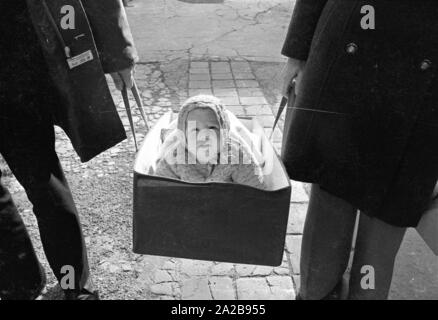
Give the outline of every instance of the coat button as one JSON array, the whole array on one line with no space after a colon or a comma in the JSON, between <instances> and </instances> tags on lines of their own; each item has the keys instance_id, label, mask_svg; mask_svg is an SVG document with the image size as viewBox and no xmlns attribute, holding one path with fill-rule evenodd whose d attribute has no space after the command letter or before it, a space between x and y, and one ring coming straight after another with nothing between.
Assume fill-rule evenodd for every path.
<instances>
[{"instance_id":1,"label":"coat button","mask_svg":"<svg viewBox=\"0 0 438 320\"><path fill-rule=\"evenodd\" d=\"M351 43L347 44L346 48L346 52L349 54L355 54L357 52L358 48L358 46L354 43Z\"/></svg>"},{"instance_id":2,"label":"coat button","mask_svg":"<svg viewBox=\"0 0 438 320\"><path fill-rule=\"evenodd\" d=\"M431 67L432 63L430 60L426 59L422 61L420 65L420 69L423 71L425 71L429 69Z\"/></svg>"}]
</instances>

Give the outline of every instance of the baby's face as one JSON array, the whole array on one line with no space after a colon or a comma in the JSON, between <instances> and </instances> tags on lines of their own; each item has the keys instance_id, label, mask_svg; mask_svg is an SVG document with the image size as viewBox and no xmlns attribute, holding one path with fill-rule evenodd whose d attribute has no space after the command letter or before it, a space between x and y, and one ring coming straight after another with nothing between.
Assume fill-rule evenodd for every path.
<instances>
[{"instance_id":1,"label":"baby's face","mask_svg":"<svg viewBox=\"0 0 438 320\"><path fill-rule=\"evenodd\" d=\"M216 115L212 110L199 108L189 112L187 119L187 138L189 146L189 150L193 152L195 149L199 162L205 162L200 159L200 155L204 158L213 158L220 152L220 127ZM193 143L196 142L196 145Z\"/></svg>"}]
</instances>

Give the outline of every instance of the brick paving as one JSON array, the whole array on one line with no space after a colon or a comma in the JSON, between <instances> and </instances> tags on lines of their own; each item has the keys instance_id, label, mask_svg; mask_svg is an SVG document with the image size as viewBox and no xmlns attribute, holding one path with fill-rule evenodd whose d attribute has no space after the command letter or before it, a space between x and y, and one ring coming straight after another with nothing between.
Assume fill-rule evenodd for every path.
<instances>
[{"instance_id":1,"label":"brick paving","mask_svg":"<svg viewBox=\"0 0 438 320\"><path fill-rule=\"evenodd\" d=\"M200 93L214 94L222 99L229 109L237 115L256 116L269 134L279 97L280 80L277 76L284 60L280 53L286 29L295 0L228 0L223 4L196 5L174 0L135 0L127 11L141 61L137 66L135 74L150 125L167 112L176 109L188 96ZM133 141L121 96L110 81L110 87L129 138L85 164L80 162L63 131L56 128L56 148L70 184L80 213L88 250L93 280L103 299L293 299L299 286L299 255L302 232L308 200L306 189L301 183L293 182L289 222L282 265L276 268L138 255L132 253L132 168L135 155ZM393 297L406 299L436 297L438 285L436 278L436 259L412 230L399 256L399 264L395 271L392 293ZM15 180L11 178L0 161L3 173L2 180L9 188L28 229L38 255L48 274L48 292L44 295L44 299L62 299L61 295L42 251L37 225L23 190ZM137 109L133 108L134 120L140 142L146 133ZM273 145L280 151L282 121L274 134Z\"/></svg>"},{"instance_id":2,"label":"brick paving","mask_svg":"<svg viewBox=\"0 0 438 320\"><path fill-rule=\"evenodd\" d=\"M272 267L181 259L133 254L131 241L132 179L132 167L135 154L133 140L121 95L109 80L110 88L127 133L128 139L86 163L80 162L64 132L56 127L56 149L71 186L80 213L90 260L91 274L102 299L294 299L298 283L298 262L302 229L307 199L306 192L301 184L293 183L292 203L282 266ZM155 51L146 45L154 42L160 48L159 30L153 31L153 42L146 39L150 36L149 28L144 28L144 15L150 13L148 1L135 1L137 7L129 10L131 24L141 57L142 62L137 65L135 77L140 90L149 124L153 125L162 115L171 110L176 110L187 97L198 94L213 94L220 97L229 110L239 116L255 116L269 134L274 120L273 107L276 101L266 95L266 91L251 63L238 56L227 56L227 49L210 48L218 53L216 57L204 54L203 44L191 51L182 50L169 55L171 48ZM38 255L48 275L48 293L44 294L44 299L61 299L62 296L42 250L37 225L23 190L15 180L3 177L14 197L32 238ZM275 1L261 2L255 9L247 2L232 2L239 7L236 23L244 25L252 22L245 15L254 14L257 19L270 16L270 7L286 21L288 16ZM147 133L139 113L131 100L134 122L140 144ZM261 61L269 60L278 62L280 44L276 42L276 48L272 58L266 50L254 60ZM273 24L270 30L263 30L258 24L248 29L263 32L267 39L272 39L272 30L282 31ZM277 128L272 143L280 152L281 130ZM170 3L161 2L156 6L175 5L184 13L187 7L174 2ZM149 52L156 52L159 59L148 57ZM177 39L165 43L180 43ZM227 9L227 16L235 11ZM253 54L250 49L245 55ZM214 19L219 18L214 11ZM239 51L246 51L243 46Z\"/></svg>"},{"instance_id":3,"label":"brick paving","mask_svg":"<svg viewBox=\"0 0 438 320\"><path fill-rule=\"evenodd\" d=\"M293 188L289 221L285 248L282 266L276 267L271 267L201 261L182 259L171 259L143 256L142 264L155 264L148 283L152 297L160 299L294 299L298 285L299 275L299 256L302 231L308 199L306 191L301 183L293 182ZM222 61L194 60L188 62L188 70L187 93L181 92L177 96L184 97L199 94L213 94L221 98L227 108L238 116L252 116L256 117L269 135L274 118L273 109L264 96L263 91L252 70L249 61ZM278 128L273 139L274 144L278 152L280 152L281 132Z\"/></svg>"}]
</instances>

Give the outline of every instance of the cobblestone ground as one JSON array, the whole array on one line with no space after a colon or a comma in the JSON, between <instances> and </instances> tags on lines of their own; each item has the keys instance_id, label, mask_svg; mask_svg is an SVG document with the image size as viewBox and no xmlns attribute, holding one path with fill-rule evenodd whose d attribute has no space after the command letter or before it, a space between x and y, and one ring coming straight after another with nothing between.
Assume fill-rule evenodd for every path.
<instances>
[{"instance_id":1,"label":"cobblestone ground","mask_svg":"<svg viewBox=\"0 0 438 320\"><path fill-rule=\"evenodd\" d=\"M127 10L141 62L137 67L135 77L140 90L150 126L169 110L177 111L181 103L190 95L201 93L216 94L234 114L258 117L269 135L278 103L280 82L278 75L284 60L280 52L295 0L229 0L225 1L171 0L133 0ZM288 228L282 265L276 268L139 255L132 253L132 171L135 154L133 141L121 96L110 82L110 87L120 115L127 131L128 139L84 164L80 162L63 131L56 128L56 148L70 184L80 215L87 246L93 280L103 299L293 299L299 285L299 255L302 231L308 201L307 186L300 183L292 182L293 187ZM392 292L392 297L407 299L436 297L438 286L436 279L436 259L412 230L399 256L399 264L395 271ZM8 186L33 240L35 248L48 275L48 284L43 299L62 299L62 294L44 256L41 246L36 222L25 194L0 159L0 167L3 173L2 182ZM131 100L139 143L143 140L146 130L138 111ZM282 121L274 135L273 144L279 152L280 148Z\"/></svg>"},{"instance_id":2,"label":"cobblestone ground","mask_svg":"<svg viewBox=\"0 0 438 320\"><path fill-rule=\"evenodd\" d=\"M104 299L294 299L298 283L299 267L298 260L303 222L308 198L303 185L293 182L290 215L283 261L280 267L270 267L178 259L134 254L131 250L132 170L135 153L133 141L121 96L109 82L120 115L127 131L128 139L83 165L74 152L68 139L61 129L56 128L56 148L71 186L81 217L89 253L93 279ZM150 126L169 110L178 110L180 103L189 96L201 93L213 94L221 98L231 111L237 115L256 116L269 133L273 123L273 106L276 102L275 93L270 92L257 76L257 70L264 74L263 65L252 65L246 61L179 60L168 63L149 63L137 65L136 77ZM49 274L49 284L45 299L63 298L43 254L35 221L23 190L14 179L9 178L4 181L10 188L28 227L38 253ZM145 134L145 126L133 101L130 101L140 144ZM278 128L272 140L278 151L280 146L281 132Z\"/></svg>"}]
</instances>

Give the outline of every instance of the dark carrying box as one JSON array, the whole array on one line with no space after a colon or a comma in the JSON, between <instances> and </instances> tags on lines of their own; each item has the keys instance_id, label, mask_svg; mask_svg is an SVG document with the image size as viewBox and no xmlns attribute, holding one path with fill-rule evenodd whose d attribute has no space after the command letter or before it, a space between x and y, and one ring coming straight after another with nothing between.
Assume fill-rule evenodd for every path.
<instances>
[{"instance_id":1,"label":"dark carrying box","mask_svg":"<svg viewBox=\"0 0 438 320\"><path fill-rule=\"evenodd\" d=\"M254 120L244 119L240 120L253 132L260 136L262 152L266 162L264 170L269 187L269 191L262 190L242 185L227 183L189 183L152 175L161 141L161 132L172 122L172 113L163 116L145 138L135 161L134 174L133 243L134 253L236 263L276 266L281 265L283 255L289 211L291 188L290 181L282 164L259 124Z\"/></svg>"}]
</instances>

